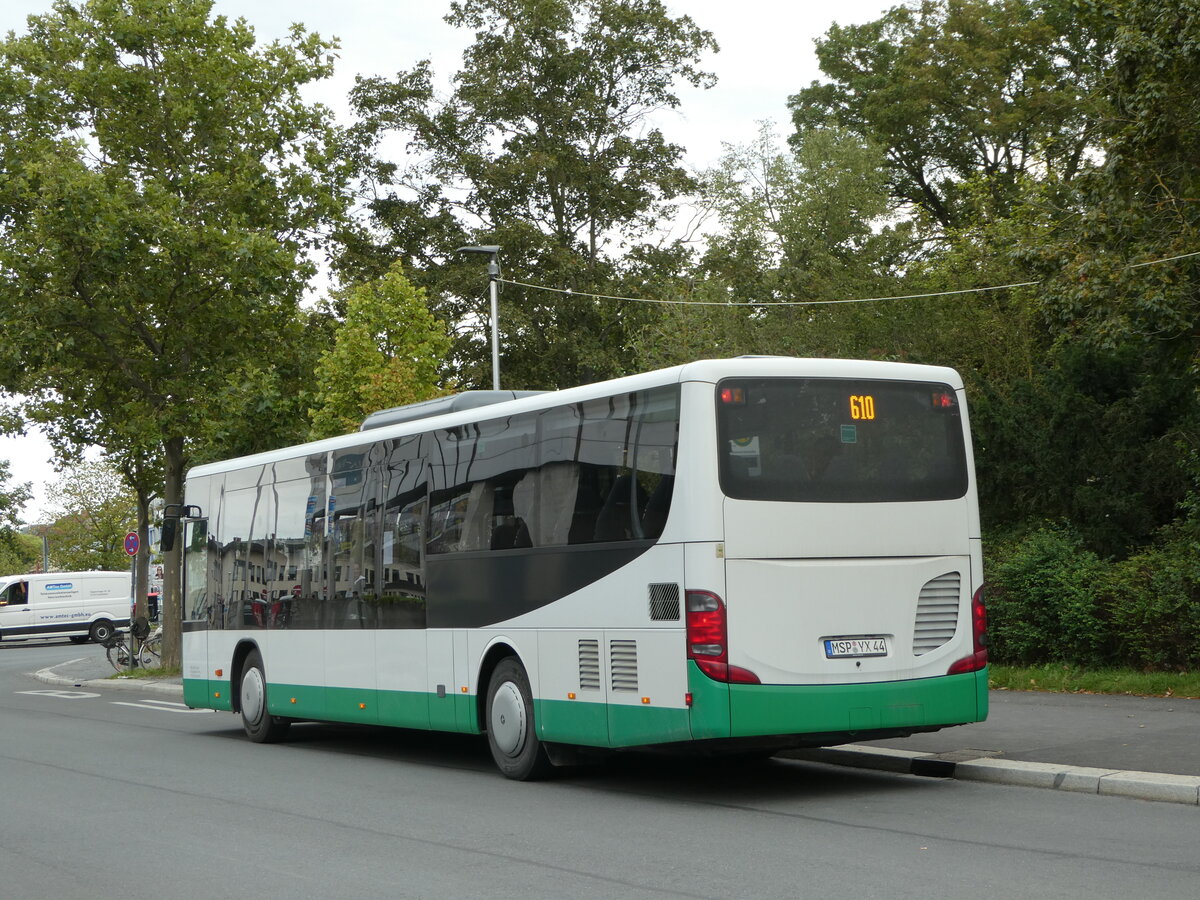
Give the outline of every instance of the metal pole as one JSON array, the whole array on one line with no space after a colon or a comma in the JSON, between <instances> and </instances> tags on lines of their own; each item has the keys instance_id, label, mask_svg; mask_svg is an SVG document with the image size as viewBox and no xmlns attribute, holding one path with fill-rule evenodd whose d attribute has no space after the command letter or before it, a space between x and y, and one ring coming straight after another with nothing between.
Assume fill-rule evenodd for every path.
<instances>
[{"instance_id":1,"label":"metal pole","mask_svg":"<svg viewBox=\"0 0 1200 900\"><path fill-rule=\"evenodd\" d=\"M500 390L500 371L498 325L498 302L497 297L500 268L498 258L498 254L501 248L497 245L481 245L479 246L466 246L458 248L458 253L479 254L486 254L488 258L488 266L490 305L490 322L492 353L492 385L494 390Z\"/></svg>"},{"instance_id":2,"label":"metal pole","mask_svg":"<svg viewBox=\"0 0 1200 900\"><path fill-rule=\"evenodd\" d=\"M131 559L131 605L128 638L129 668L137 667L137 654L135 649L136 639L134 632L134 626L136 618L137 576L137 554L132 554Z\"/></svg>"},{"instance_id":3,"label":"metal pole","mask_svg":"<svg viewBox=\"0 0 1200 900\"><path fill-rule=\"evenodd\" d=\"M492 376L493 390L500 390L500 369L498 335L498 316L497 281L499 274L499 268L497 257L494 253L490 258L488 267L490 296L491 340L492 344Z\"/></svg>"}]
</instances>

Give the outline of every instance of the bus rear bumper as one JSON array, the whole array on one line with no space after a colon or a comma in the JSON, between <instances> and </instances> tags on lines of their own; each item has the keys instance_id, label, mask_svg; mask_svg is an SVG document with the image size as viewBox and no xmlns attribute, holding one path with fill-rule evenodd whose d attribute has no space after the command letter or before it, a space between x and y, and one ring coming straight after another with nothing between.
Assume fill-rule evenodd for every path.
<instances>
[{"instance_id":1,"label":"bus rear bumper","mask_svg":"<svg viewBox=\"0 0 1200 900\"><path fill-rule=\"evenodd\" d=\"M988 713L987 670L951 676L862 684L804 685L751 685L718 683L709 679L690 662L689 685L692 696L691 720L693 740L788 735L836 735L838 740L825 739L817 743L836 743L886 735L935 730L942 727L983 721Z\"/></svg>"}]
</instances>

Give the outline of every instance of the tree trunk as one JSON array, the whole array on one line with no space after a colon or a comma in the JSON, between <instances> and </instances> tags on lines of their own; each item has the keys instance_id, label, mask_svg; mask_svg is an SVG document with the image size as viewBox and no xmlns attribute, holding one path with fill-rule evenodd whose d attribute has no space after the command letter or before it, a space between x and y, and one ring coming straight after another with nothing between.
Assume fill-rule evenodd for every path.
<instances>
[{"instance_id":1,"label":"tree trunk","mask_svg":"<svg viewBox=\"0 0 1200 900\"><path fill-rule=\"evenodd\" d=\"M134 599L133 617L135 622L139 617L148 617L147 602L149 583L149 571L151 548L149 544L149 499L140 487L137 491L137 531L139 538L139 548L135 558ZM131 645L140 646L140 642L133 638L131 628Z\"/></svg>"},{"instance_id":2,"label":"tree trunk","mask_svg":"<svg viewBox=\"0 0 1200 900\"><path fill-rule=\"evenodd\" d=\"M181 666L181 629L182 621L181 568L184 534L180 532L170 550L164 552L164 574L160 613L163 629L163 642L162 663L164 667L174 668ZM183 504L184 442L183 437L171 437L164 442L165 478L164 502L167 506Z\"/></svg>"},{"instance_id":3,"label":"tree trunk","mask_svg":"<svg viewBox=\"0 0 1200 900\"><path fill-rule=\"evenodd\" d=\"M137 531L140 541L136 561L136 591L134 599L134 617L148 616L147 601L149 590L149 568L152 549L149 545L149 500L142 489L137 490Z\"/></svg>"}]
</instances>

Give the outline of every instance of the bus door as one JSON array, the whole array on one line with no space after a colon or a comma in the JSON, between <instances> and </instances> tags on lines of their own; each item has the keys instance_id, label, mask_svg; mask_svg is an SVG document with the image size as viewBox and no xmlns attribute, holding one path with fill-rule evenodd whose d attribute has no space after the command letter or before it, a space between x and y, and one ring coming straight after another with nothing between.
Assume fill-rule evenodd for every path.
<instances>
[{"instance_id":1,"label":"bus door","mask_svg":"<svg viewBox=\"0 0 1200 900\"><path fill-rule=\"evenodd\" d=\"M222 685L210 685L209 679L214 676L208 660L208 641L210 628L223 626L223 613L214 590L209 590L209 554L208 519L184 519L184 527L181 604L182 608L182 647L184 700L194 706L203 706L208 704L216 691L229 688Z\"/></svg>"}]
</instances>

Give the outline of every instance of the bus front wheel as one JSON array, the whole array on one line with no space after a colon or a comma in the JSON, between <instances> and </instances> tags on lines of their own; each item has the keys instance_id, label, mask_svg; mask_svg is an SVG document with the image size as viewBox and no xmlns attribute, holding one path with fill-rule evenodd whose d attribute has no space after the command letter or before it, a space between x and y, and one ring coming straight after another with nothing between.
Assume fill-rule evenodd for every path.
<instances>
[{"instance_id":1,"label":"bus front wheel","mask_svg":"<svg viewBox=\"0 0 1200 900\"><path fill-rule=\"evenodd\" d=\"M281 740L286 734L290 725L290 720L272 716L268 711L265 671L260 652L256 648L247 657L242 671L239 696L241 717L245 733L253 741L259 743L272 743Z\"/></svg>"},{"instance_id":2,"label":"bus front wheel","mask_svg":"<svg viewBox=\"0 0 1200 900\"><path fill-rule=\"evenodd\" d=\"M501 661L493 672L489 684L486 709L486 724L489 747L497 766L506 777L516 780L534 780L547 774L551 766L544 747L537 736L533 713L533 703L527 675L522 665L512 656Z\"/></svg>"}]
</instances>

